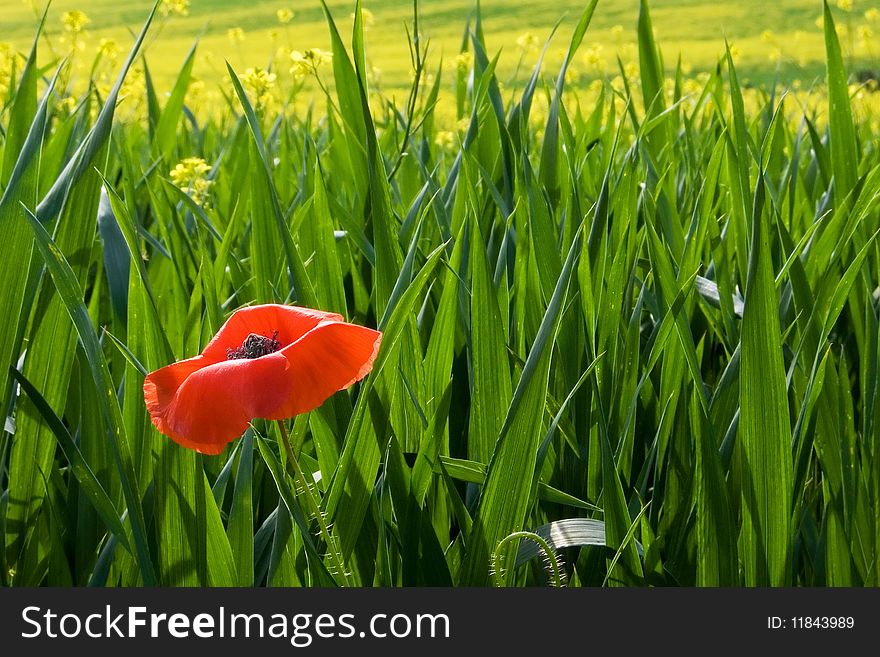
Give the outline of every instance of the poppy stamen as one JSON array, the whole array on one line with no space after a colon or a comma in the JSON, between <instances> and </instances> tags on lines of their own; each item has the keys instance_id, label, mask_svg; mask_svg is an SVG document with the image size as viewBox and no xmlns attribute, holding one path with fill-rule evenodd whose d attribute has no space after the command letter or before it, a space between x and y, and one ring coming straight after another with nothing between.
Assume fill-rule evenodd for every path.
<instances>
[{"instance_id":1,"label":"poppy stamen","mask_svg":"<svg viewBox=\"0 0 880 657\"><path fill-rule=\"evenodd\" d=\"M255 359L279 351L282 345L277 339L278 333L276 329L270 337L252 333L247 336L240 347L234 349L230 348L226 349L227 360L238 359Z\"/></svg>"}]
</instances>

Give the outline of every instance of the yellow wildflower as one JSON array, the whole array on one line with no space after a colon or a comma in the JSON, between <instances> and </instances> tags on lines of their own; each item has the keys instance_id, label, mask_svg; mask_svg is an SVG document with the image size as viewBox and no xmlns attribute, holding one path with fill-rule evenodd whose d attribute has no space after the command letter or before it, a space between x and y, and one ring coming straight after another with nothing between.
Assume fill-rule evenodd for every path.
<instances>
[{"instance_id":1,"label":"yellow wildflower","mask_svg":"<svg viewBox=\"0 0 880 657\"><path fill-rule=\"evenodd\" d=\"M15 55L10 44L4 42L0 44L0 96L5 97L9 89Z\"/></svg>"},{"instance_id":2,"label":"yellow wildflower","mask_svg":"<svg viewBox=\"0 0 880 657\"><path fill-rule=\"evenodd\" d=\"M310 48L305 51L304 56L317 67L332 62L332 53L315 48Z\"/></svg>"},{"instance_id":3,"label":"yellow wildflower","mask_svg":"<svg viewBox=\"0 0 880 657\"><path fill-rule=\"evenodd\" d=\"M241 79L244 87L250 92L249 94L253 99L254 104L257 109L265 108L272 104L274 98L273 93L275 86L276 74L268 72L258 67L247 69Z\"/></svg>"},{"instance_id":4,"label":"yellow wildflower","mask_svg":"<svg viewBox=\"0 0 880 657\"><path fill-rule=\"evenodd\" d=\"M535 52L540 46L540 40L536 35L530 32L526 32L517 38L516 44L522 52Z\"/></svg>"},{"instance_id":5,"label":"yellow wildflower","mask_svg":"<svg viewBox=\"0 0 880 657\"><path fill-rule=\"evenodd\" d=\"M603 45L597 43L586 49L583 56L583 59L588 68L597 73L604 73L607 67L607 62L602 56Z\"/></svg>"},{"instance_id":6,"label":"yellow wildflower","mask_svg":"<svg viewBox=\"0 0 880 657\"><path fill-rule=\"evenodd\" d=\"M159 7L159 12L161 16L166 17L174 15L181 16L188 16L190 0L162 0L162 1Z\"/></svg>"},{"instance_id":7,"label":"yellow wildflower","mask_svg":"<svg viewBox=\"0 0 880 657\"><path fill-rule=\"evenodd\" d=\"M100 55L112 61L116 60L119 54L119 47L113 39L105 38L101 38L97 50Z\"/></svg>"},{"instance_id":8,"label":"yellow wildflower","mask_svg":"<svg viewBox=\"0 0 880 657\"><path fill-rule=\"evenodd\" d=\"M289 72L296 77L303 77L312 73L316 73L317 68L332 61L332 54L317 48L312 48L302 52L293 50L290 54L290 58L293 64Z\"/></svg>"},{"instance_id":9,"label":"yellow wildflower","mask_svg":"<svg viewBox=\"0 0 880 657\"><path fill-rule=\"evenodd\" d=\"M308 76L312 71L311 65L302 52L294 50L290 54L292 65L289 71L291 74L298 78Z\"/></svg>"},{"instance_id":10,"label":"yellow wildflower","mask_svg":"<svg viewBox=\"0 0 880 657\"><path fill-rule=\"evenodd\" d=\"M852 0L837 0L836 4L838 8L843 11L850 12L853 8L853 4Z\"/></svg>"},{"instance_id":11,"label":"yellow wildflower","mask_svg":"<svg viewBox=\"0 0 880 657\"><path fill-rule=\"evenodd\" d=\"M872 8L864 12L864 16L867 21L871 22L875 22L880 21L880 9Z\"/></svg>"},{"instance_id":12,"label":"yellow wildflower","mask_svg":"<svg viewBox=\"0 0 880 657\"><path fill-rule=\"evenodd\" d=\"M62 16L62 22L65 32L75 35L82 33L84 30L86 25L92 21L89 18L84 12L77 10L65 12Z\"/></svg>"},{"instance_id":13,"label":"yellow wildflower","mask_svg":"<svg viewBox=\"0 0 880 657\"><path fill-rule=\"evenodd\" d=\"M291 9L287 8L282 8L276 11L276 15L279 22L283 24L287 24L291 22L295 15L295 13Z\"/></svg>"},{"instance_id":14,"label":"yellow wildflower","mask_svg":"<svg viewBox=\"0 0 880 657\"><path fill-rule=\"evenodd\" d=\"M874 49L875 37L873 29L868 25L860 25L857 29L858 40L860 48L868 53L872 53Z\"/></svg>"},{"instance_id":15,"label":"yellow wildflower","mask_svg":"<svg viewBox=\"0 0 880 657\"><path fill-rule=\"evenodd\" d=\"M454 132L448 131L439 131L435 137L434 143L440 148L444 150L450 150L455 146L456 140L456 136Z\"/></svg>"},{"instance_id":16,"label":"yellow wildflower","mask_svg":"<svg viewBox=\"0 0 880 657\"><path fill-rule=\"evenodd\" d=\"M230 41L234 45L238 45L245 40L245 34L243 29L239 27L234 27L227 30L227 35Z\"/></svg>"},{"instance_id":17,"label":"yellow wildflower","mask_svg":"<svg viewBox=\"0 0 880 657\"><path fill-rule=\"evenodd\" d=\"M126 77L120 91L121 96L125 98L133 98L135 103L141 102L146 93L146 83L142 68L132 68ZM107 78L106 83L108 92L112 85L113 79ZM106 96L106 92L101 95Z\"/></svg>"},{"instance_id":18,"label":"yellow wildflower","mask_svg":"<svg viewBox=\"0 0 880 657\"><path fill-rule=\"evenodd\" d=\"M211 170L211 166L203 159L198 157L189 157L178 163L169 173L170 178L174 185L183 191L187 192L195 203L204 206L207 200L207 196L213 181L208 180L206 176Z\"/></svg>"}]
</instances>

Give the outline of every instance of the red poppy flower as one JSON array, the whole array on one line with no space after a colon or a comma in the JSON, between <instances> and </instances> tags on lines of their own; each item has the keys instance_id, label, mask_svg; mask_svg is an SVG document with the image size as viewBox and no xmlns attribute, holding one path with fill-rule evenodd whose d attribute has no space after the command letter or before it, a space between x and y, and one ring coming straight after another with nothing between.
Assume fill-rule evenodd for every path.
<instances>
[{"instance_id":1,"label":"red poppy flower","mask_svg":"<svg viewBox=\"0 0 880 657\"><path fill-rule=\"evenodd\" d=\"M280 305L259 305L235 311L199 356L171 364L147 375L144 384L145 401L153 423L159 431L184 446L206 454L219 454L227 443L242 435L253 418L284 419L316 408L335 392L346 388L367 375L371 369L380 345L382 334L372 329L344 322L340 315L306 308Z\"/></svg>"}]
</instances>

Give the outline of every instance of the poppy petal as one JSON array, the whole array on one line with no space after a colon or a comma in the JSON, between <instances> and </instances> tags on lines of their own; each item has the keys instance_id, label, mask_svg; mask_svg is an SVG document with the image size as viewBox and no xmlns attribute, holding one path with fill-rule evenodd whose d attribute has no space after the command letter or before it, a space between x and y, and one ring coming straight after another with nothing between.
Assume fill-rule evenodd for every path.
<instances>
[{"instance_id":1,"label":"poppy petal","mask_svg":"<svg viewBox=\"0 0 880 657\"><path fill-rule=\"evenodd\" d=\"M193 369L193 364L187 360L174 364L148 375L144 385L145 395L152 420L158 429L182 445L206 454L220 454L227 443L241 436L253 418L268 416L290 396L290 379L285 373L289 366L287 360L277 352L260 358L228 360Z\"/></svg>"},{"instance_id":2,"label":"poppy petal","mask_svg":"<svg viewBox=\"0 0 880 657\"><path fill-rule=\"evenodd\" d=\"M227 349L239 347L251 333L271 337L276 330L278 339L284 346L293 343L323 321L343 321L342 317L337 314L306 308L273 304L245 307L235 311L203 350L202 355L213 362L220 362L227 358Z\"/></svg>"},{"instance_id":3,"label":"poppy petal","mask_svg":"<svg viewBox=\"0 0 880 657\"><path fill-rule=\"evenodd\" d=\"M164 420L166 410L173 402L178 390L188 376L197 370L206 366L207 362L202 355L174 363L149 373L145 378L143 386L145 403L151 417L158 430L167 435L170 428Z\"/></svg>"},{"instance_id":4,"label":"poppy petal","mask_svg":"<svg viewBox=\"0 0 880 657\"><path fill-rule=\"evenodd\" d=\"M289 394L285 400L267 419L282 419L313 410L338 391L346 388L367 375L371 369L379 349L382 333L357 325L340 322L325 322L310 331L296 342L278 352L288 360L289 366L285 374L289 381Z\"/></svg>"}]
</instances>

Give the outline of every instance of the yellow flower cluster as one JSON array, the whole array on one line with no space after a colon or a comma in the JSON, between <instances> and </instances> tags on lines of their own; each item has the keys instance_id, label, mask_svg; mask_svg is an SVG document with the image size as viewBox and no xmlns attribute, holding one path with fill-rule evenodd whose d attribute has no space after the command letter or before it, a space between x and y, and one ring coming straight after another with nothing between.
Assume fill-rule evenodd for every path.
<instances>
[{"instance_id":1,"label":"yellow flower cluster","mask_svg":"<svg viewBox=\"0 0 880 657\"><path fill-rule=\"evenodd\" d=\"M530 32L526 32L517 38L516 42L519 49L525 53L536 52L540 47L541 43L539 38L534 34Z\"/></svg>"},{"instance_id":2,"label":"yellow flower cluster","mask_svg":"<svg viewBox=\"0 0 880 657\"><path fill-rule=\"evenodd\" d=\"M85 40L87 36L85 30L86 25L92 22L84 12L78 10L66 11L62 16L62 22L64 34L60 39L61 44L69 44L71 51L81 51L85 50Z\"/></svg>"},{"instance_id":3,"label":"yellow flower cluster","mask_svg":"<svg viewBox=\"0 0 880 657\"><path fill-rule=\"evenodd\" d=\"M146 81L142 67L132 67L125 79L120 90L120 96L125 100L124 111L117 114L118 118L123 121L137 121L145 107L146 91ZM114 81L116 77L109 72L105 80L106 87L108 91Z\"/></svg>"},{"instance_id":4,"label":"yellow flower cluster","mask_svg":"<svg viewBox=\"0 0 880 657\"><path fill-rule=\"evenodd\" d=\"M857 89L852 97L853 114L857 121L865 121L869 127L869 134L874 135L880 133L880 86L876 81L872 80ZM867 140L866 148L877 148L876 141Z\"/></svg>"},{"instance_id":5,"label":"yellow flower cluster","mask_svg":"<svg viewBox=\"0 0 880 657\"><path fill-rule=\"evenodd\" d=\"M64 12L61 17L61 23L64 29L64 32L59 40L62 45L70 47L70 52L83 51L86 49L86 42L88 35L86 32L86 26L93 21L82 11L74 10Z\"/></svg>"},{"instance_id":6,"label":"yellow flower cluster","mask_svg":"<svg viewBox=\"0 0 880 657\"><path fill-rule=\"evenodd\" d=\"M75 35L79 34L83 32L87 24L91 22L90 18L83 12L78 10L66 11L62 16L62 23L65 32Z\"/></svg>"},{"instance_id":7,"label":"yellow flower cluster","mask_svg":"<svg viewBox=\"0 0 880 657\"><path fill-rule=\"evenodd\" d=\"M188 0L163 0L159 6L159 14L165 17L174 16L188 16L190 1Z\"/></svg>"},{"instance_id":8,"label":"yellow flower cluster","mask_svg":"<svg viewBox=\"0 0 880 657\"><path fill-rule=\"evenodd\" d=\"M243 29L239 27L232 27L227 30L227 35L231 43L236 46L242 43L245 39L245 34Z\"/></svg>"},{"instance_id":9,"label":"yellow flower cluster","mask_svg":"<svg viewBox=\"0 0 880 657\"><path fill-rule=\"evenodd\" d=\"M295 15L295 12L288 8L282 8L276 11L276 15L279 22L283 24L287 24L291 22Z\"/></svg>"},{"instance_id":10,"label":"yellow flower cluster","mask_svg":"<svg viewBox=\"0 0 880 657\"><path fill-rule=\"evenodd\" d=\"M607 69L607 62L602 55L603 48L602 44L597 43L585 49L583 56L583 60L588 69L595 74L604 74Z\"/></svg>"},{"instance_id":11,"label":"yellow flower cluster","mask_svg":"<svg viewBox=\"0 0 880 657\"><path fill-rule=\"evenodd\" d=\"M437 131L434 142L441 150L452 150L456 143L456 134L451 131Z\"/></svg>"},{"instance_id":12,"label":"yellow flower cluster","mask_svg":"<svg viewBox=\"0 0 880 657\"><path fill-rule=\"evenodd\" d=\"M169 173L171 181L181 190L187 192L194 202L203 207L207 205L208 195L213 182L207 179L207 174L211 171L211 167L204 159L197 157L188 157L179 162Z\"/></svg>"},{"instance_id":13,"label":"yellow flower cluster","mask_svg":"<svg viewBox=\"0 0 880 657\"><path fill-rule=\"evenodd\" d=\"M0 44L0 97L6 97L10 84L15 55L10 44L4 42Z\"/></svg>"},{"instance_id":14,"label":"yellow flower cluster","mask_svg":"<svg viewBox=\"0 0 880 657\"><path fill-rule=\"evenodd\" d=\"M119 47L113 39L105 38L101 38L96 52L102 57L114 62L115 62L119 54Z\"/></svg>"},{"instance_id":15,"label":"yellow flower cluster","mask_svg":"<svg viewBox=\"0 0 880 657\"><path fill-rule=\"evenodd\" d=\"M274 93L275 88L276 74L267 71L258 67L247 68L241 80L249 95L253 99L254 107L258 110L269 108L273 103L275 98Z\"/></svg>"},{"instance_id":16,"label":"yellow flower cluster","mask_svg":"<svg viewBox=\"0 0 880 657\"><path fill-rule=\"evenodd\" d=\"M302 52L293 50L290 54L292 65L289 72L297 78L305 77L313 73L317 75L317 68L332 61L332 54L321 50L317 48L312 48Z\"/></svg>"}]
</instances>

